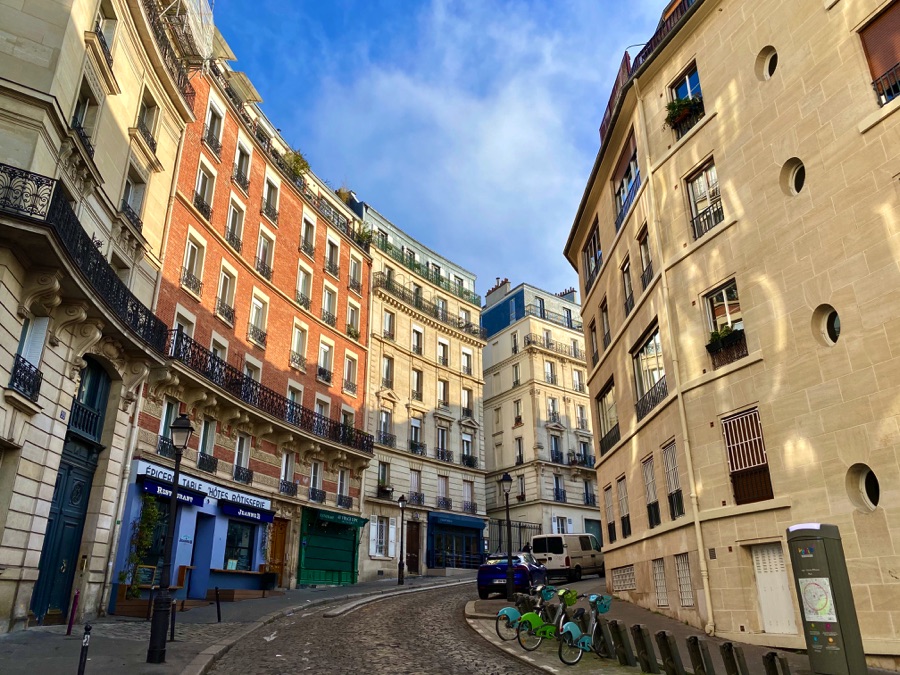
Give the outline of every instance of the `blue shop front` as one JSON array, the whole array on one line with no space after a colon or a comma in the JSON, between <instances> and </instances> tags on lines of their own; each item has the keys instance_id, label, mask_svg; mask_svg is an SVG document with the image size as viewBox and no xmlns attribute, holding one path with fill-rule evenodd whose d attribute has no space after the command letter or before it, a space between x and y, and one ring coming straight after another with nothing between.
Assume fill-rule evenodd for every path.
<instances>
[{"instance_id":1,"label":"blue shop front","mask_svg":"<svg viewBox=\"0 0 900 675\"><path fill-rule=\"evenodd\" d=\"M183 472L180 476L173 553L172 579L176 587L175 598L206 599L214 594L214 589L266 590L275 586L275 575L265 572L269 527L275 516L269 499L236 490ZM133 462L126 498L109 609L112 614L116 614L116 605L126 598L125 589L131 585L132 573L137 574L137 588L142 598L148 598L152 587L159 584L166 541L173 474L172 470L142 459ZM159 515L153 528L152 544L136 565L128 563L132 547L132 536L139 520L145 496L154 499Z\"/></svg>"},{"instance_id":2,"label":"blue shop front","mask_svg":"<svg viewBox=\"0 0 900 675\"><path fill-rule=\"evenodd\" d=\"M428 568L462 568L477 569L482 562L485 544L483 531L486 526L486 521L480 518L443 512L430 512L428 516L428 528L426 554Z\"/></svg>"}]
</instances>

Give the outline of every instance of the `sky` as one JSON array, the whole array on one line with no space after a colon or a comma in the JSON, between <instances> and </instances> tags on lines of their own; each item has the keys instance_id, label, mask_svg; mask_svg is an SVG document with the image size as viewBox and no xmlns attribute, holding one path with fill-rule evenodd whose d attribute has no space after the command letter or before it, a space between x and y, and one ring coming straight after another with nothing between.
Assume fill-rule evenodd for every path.
<instances>
[{"instance_id":1,"label":"sky","mask_svg":"<svg viewBox=\"0 0 900 675\"><path fill-rule=\"evenodd\" d=\"M562 253L599 146L598 128L625 47L650 39L666 0L254 0L219 0L214 7L214 21L239 59L232 66L247 73L264 100L261 108L290 144L302 151L316 174L336 189L344 185L403 230L446 258L477 275L476 290L483 295L501 276L515 285L524 281L554 293L577 285L577 276Z\"/></svg>"}]
</instances>

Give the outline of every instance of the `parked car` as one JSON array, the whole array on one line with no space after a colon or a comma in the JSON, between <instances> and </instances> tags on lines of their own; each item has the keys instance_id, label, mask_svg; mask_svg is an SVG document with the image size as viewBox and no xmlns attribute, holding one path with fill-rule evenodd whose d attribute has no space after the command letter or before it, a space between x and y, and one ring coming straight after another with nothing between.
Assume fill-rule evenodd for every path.
<instances>
[{"instance_id":1,"label":"parked car","mask_svg":"<svg viewBox=\"0 0 900 675\"><path fill-rule=\"evenodd\" d=\"M596 574L602 577L605 573L604 559L600 544L593 534L582 533L578 534L558 534L536 535L531 538L531 550L536 560L546 566L548 577L563 577L570 581L579 581L583 574Z\"/></svg>"},{"instance_id":2,"label":"parked car","mask_svg":"<svg viewBox=\"0 0 900 675\"><path fill-rule=\"evenodd\" d=\"M487 599L490 593L499 593L506 594L507 568L507 555L499 553L489 556L484 564L479 567L477 578L478 595L482 599ZM546 583L547 573L546 568L536 560L530 552L517 552L512 555L514 588L516 592L529 592L532 586Z\"/></svg>"}]
</instances>

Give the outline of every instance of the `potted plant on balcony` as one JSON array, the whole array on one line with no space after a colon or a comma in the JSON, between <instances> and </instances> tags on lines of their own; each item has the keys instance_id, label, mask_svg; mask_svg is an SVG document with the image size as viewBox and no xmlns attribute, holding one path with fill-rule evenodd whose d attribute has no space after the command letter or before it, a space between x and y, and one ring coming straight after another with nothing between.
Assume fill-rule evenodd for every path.
<instances>
[{"instance_id":1,"label":"potted plant on balcony","mask_svg":"<svg viewBox=\"0 0 900 675\"><path fill-rule=\"evenodd\" d=\"M727 325L711 332L709 342L706 347L708 353L713 354L718 352L727 347L737 343L743 338L744 333L743 329L735 329Z\"/></svg>"},{"instance_id":2,"label":"potted plant on balcony","mask_svg":"<svg viewBox=\"0 0 900 675\"><path fill-rule=\"evenodd\" d=\"M377 489L377 498L392 499L393 489L392 485L387 484L384 480L379 479Z\"/></svg>"},{"instance_id":3,"label":"potted plant on balcony","mask_svg":"<svg viewBox=\"0 0 900 675\"><path fill-rule=\"evenodd\" d=\"M688 97L675 99L669 102L666 107L667 112L665 120L665 125L673 129L679 124L693 115L700 113L704 109L701 97Z\"/></svg>"}]
</instances>

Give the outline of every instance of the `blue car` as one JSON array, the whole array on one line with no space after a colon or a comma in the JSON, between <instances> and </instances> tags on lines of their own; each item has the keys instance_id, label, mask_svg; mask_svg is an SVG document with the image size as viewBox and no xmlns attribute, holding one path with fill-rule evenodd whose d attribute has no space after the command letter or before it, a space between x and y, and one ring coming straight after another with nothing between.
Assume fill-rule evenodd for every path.
<instances>
[{"instance_id":1,"label":"blue car","mask_svg":"<svg viewBox=\"0 0 900 675\"><path fill-rule=\"evenodd\" d=\"M485 563L479 567L477 578L478 595L482 599L487 599L490 593L500 593L506 596L507 566L507 555L498 553L489 556ZM513 569L513 576L515 591L527 593L532 586L546 583L546 568L536 560L530 552L517 552L512 555Z\"/></svg>"}]
</instances>

